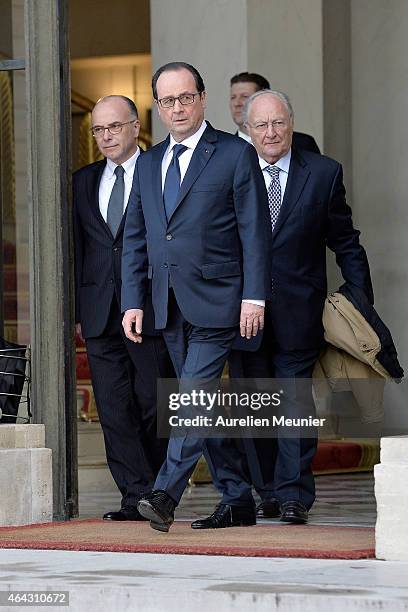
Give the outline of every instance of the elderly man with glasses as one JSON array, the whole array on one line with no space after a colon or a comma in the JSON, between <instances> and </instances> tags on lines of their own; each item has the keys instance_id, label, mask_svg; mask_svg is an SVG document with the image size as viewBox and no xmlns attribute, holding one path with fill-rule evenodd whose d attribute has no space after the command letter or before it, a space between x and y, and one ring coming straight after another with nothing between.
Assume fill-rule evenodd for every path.
<instances>
[{"instance_id":1,"label":"elderly man with glasses","mask_svg":"<svg viewBox=\"0 0 408 612\"><path fill-rule=\"evenodd\" d=\"M360 288L372 304L373 294L367 257L359 241L359 232L353 226L351 209L346 202L342 168L338 161L293 146L294 112L288 96L282 92L265 89L255 93L247 100L243 113L243 121L257 153L268 195L271 251L269 292L265 310L265 329L257 336L258 350L252 353L249 341L244 359L244 371L248 378L277 378L285 392L280 409L285 417L314 416L311 381L314 366L324 343L322 316L327 291L326 248L334 252L344 280L352 286ZM305 523L315 499L315 487L311 464L317 448L316 432L312 429L285 437L283 427L273 439L246 439L245 444L251 475L262 500L257 510L258 518L277 518L286 523Z\"/></svg>"},{"instance_id":2,"label":"elderly man with glasses","mask_svg":"<svg viewBox=\"0 0 408 612\"><path fill-rule=\"evenodd\" d=\"M161 333L154 329L151 302L147 297L144 344L135 344L125 337L121 324L120 294L121 288L121 257L124 225L135 165L140 153L137 143L140 125L136 108L132 100L123 96L107 96L98 101L92 112L92 132L104 159L80 169L73 175L73 193L76 277L76 312L77 330L85 339L96 403L104 437L108 464L122 497L120 510L107 512L103 518L107 520L144 520L137 509L137 504L143 494L150 490L157 472L165 456L166 444L156 438L156 378L175 375Z\"/></svg>"}]
</instances>

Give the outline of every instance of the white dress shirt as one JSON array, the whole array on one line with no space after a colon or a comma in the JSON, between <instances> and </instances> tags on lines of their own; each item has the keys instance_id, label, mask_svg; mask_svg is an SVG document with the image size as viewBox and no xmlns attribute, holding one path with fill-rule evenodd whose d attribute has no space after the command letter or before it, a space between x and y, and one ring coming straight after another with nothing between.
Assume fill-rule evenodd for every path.
<instances>
[{"instance_id":1,"label":"white dress shirt","mask_svg":"<svg viewBox=\"0 0 408 612\"><path fill-rule=\"evenodd\" d=\"M270 164L262 158L258 156L259 158L259 162L263 175L265 181L266 189L268 190L270 183L272 179L270 175L265 169L271 165L275 165L280 169L279 176L280 185L281 189L281 199L283 200L287 182L291 157L291 149L289 149L288 153L283 157L275 164ZM264 306L265 302L260 300L251 300L251 303Z\"/></svg>"},{"instance_id":2,"label":"white dress shirt","mask_svg":"<svg viewBox=\"0 0 408 612\"><path fill-rule=\"evenodd\" d=\"M291 148L286 155L279 160L276 164L271 164L277 166L281 171L279 174L279 178L281 189L281 198L283 199L286 187L291 157ZM262 170L267 190L269 187L269 185L272 179L269 173L265 169L270 165L263 158L259 157L259 161L261 169ZM252 141L249 135L246 134L239 129L237 135L241 138L252 144Z\"/></svg>"},{"instance_id":3,"label":"white dress shirt","mask_svg":"<svg viewBox=\"0 0 408 612\"><path fill-rule=\"evenodd\" d=\"M280 159L274 164L270 164L266 161L263 158L259 157L259 162L263 175L267 191L272 179L270 173L265 169L270 166L275 166L280 169L279 176L280 185L281 189L281 199L282 201L285 193L288 176L291 158L291 149L289 149L288 153Z\"/></svg>"},{"instance_id":4,"label":"white dress shirt","mask_svg":"<svg viewBox=\"0 0 408 612\"><path fill-rule=\"evenodd\" d=\"M238 129L238 134L237 132L238 137L239 137L245 140L251 144L252 144L252 141L249 135L242 131Z\"/></svg>"},{"instance_id":5,"label":"white dress shirt","mask_svg":"<svg viewBox=\"0 0 408 612\"><path fill-rule=\"evenodd\" d=\"M118 165L108 158L106 165L102 175L99 187L99 208L103 218L106 223L107 217L108 205L112 190L116 180L115 170ZM121 164L124 170L124 196L123 213L126 209L132 185L135 166L137 159L140 154L139 146L135 153L127 160Z\"/></svg>"},{"instance_id":6,"label":"white dress shirt","mask_svg":"<svg viewBox=\"0 0 408 612\"><path fill-rule=\"evenodd\" d=\"M167 170L172 160L173 154L173 149L176 144L181 144L187 147L187 150L179 155L179 162L181 182L182 183L195 149L207 126L206 120L204 120L197 132L187 138L179 143L177 143L171 135L169 145L163 157L162 164L162 191L164 190L164 186Z\"/></svg>"},{"instance_id":7,"label":"white dress shirt","mask_svg":"<svg viewBox=\"0 0 408 612\"><path fill-rule=\"evenodd\" d=\"M206 120L204 120L197 132L187 138L179 143L175 141L171 134L169 145L163 157L161 169L162 173L162 191L164 190L164 186L167 170L172 160L173 154L173 149L176 144L181 144L187 147L187 150L179 155L179 161L181 184L187 171L190 162L195 149L207 126ZM260 300L244 299L243 302L264 306L265 302Z\"/></svg>"}]
</instances>

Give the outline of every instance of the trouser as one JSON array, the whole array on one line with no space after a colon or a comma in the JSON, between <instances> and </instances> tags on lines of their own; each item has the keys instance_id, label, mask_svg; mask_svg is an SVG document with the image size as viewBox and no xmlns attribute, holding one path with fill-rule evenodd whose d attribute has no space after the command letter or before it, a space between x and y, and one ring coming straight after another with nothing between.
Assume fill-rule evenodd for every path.
<instances>
[{"instance_id":1,"label":"trouser","mask_svg":"<svg viewBox=\"0 0 408 612\"><path fill-rule=\"evenodd\" d=\"M167 446L166 440L156 438L156 392L157 378L174 376L174 371L162 336L143 336L143 342L137 345L126 338L121 325L121 315L115 297L111 309L109 319L103 334L99 337L86 339L86 345L97 409L104 437L107 460L112 475L122 495L122 506L136 505L137 501L152 487L156 475L165 457Z\"/></svg>"},{"instance_id":2,"label":"trouser","mask_svg":"<svg viewBox=\"0 0 408 612\"><path fill-rule=\"evenodd\" d=\"M189 434L181 437L170 437L166 459L157 477L154 488L164 490L178 503L188 483L190 476L203 452L212 474L214 484L222 495L222 503L233 505L254 505L245 456L234 446L225 448L221 440L212 438L199 438ZM191 379L216 381L220 379L227 358L237 331L236 327L221 329L204 328L192 325L184 319L175 299L173 291L169 290L168 322L163 334L179 380Z\"/></svg>"},{"instance_id":3,"label":"trouser","mask_svg":"<svg viewBox=\"0 0 408 612\"><path fill-rule=\"evenodd\" d=\"M315 487L311 464L317 448L317 436L304 438L279 436L279 430L274 438L245 439L241 441L225 440L224 444L227 448L231 445L238 446L245 453L252 482L263 500L277 498L282 502L290 500L300 501L309 509L315 500ZM293 379L285 384L285 417L298 416L300 412L311 416L315 415L311 381L314 367L321 348L288 351L279 346L274 337L268 307L265 314L265 323L264 336L259 350L255 352L232 351L229 359L230 377L235 378L262 378ZM300 394L302 403L301 409L297 406ZM296 384L297 379L307 379Z\"/></svg>"}]
</instances>

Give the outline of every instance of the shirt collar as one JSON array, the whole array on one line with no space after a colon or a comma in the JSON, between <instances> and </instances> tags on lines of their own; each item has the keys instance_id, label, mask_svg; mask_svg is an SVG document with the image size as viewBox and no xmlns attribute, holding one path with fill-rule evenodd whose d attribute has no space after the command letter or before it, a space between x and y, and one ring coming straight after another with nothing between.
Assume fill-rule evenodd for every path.
<instances>
[{"instance_id":1,"label":"shirt collar","mask_svg":"<svg viewBox=\"0 0 408 612\"><path fill-rule=\"evenodd\" d=\"M125 174L133 174L134 169L137 159L140 154L140 150L138 146L136 152L128 159L120 165L124 168ZM120 164L117 164L111 160L107 158L107 178L112 178L114 174L116 167Z\"/></svg>"},{"instance_id":2,"label":"shirt collar","mask_svg":"<svg viewBox=\"0 0 408 612\"><path fill-rule=\"evenodd\" d=\"M262 171L266 169L267 167L271 165L276 166L282 171L288 174L289 172L290 163L291 159L291 149L289 149L289 151L281 158L274 164L270 164L265 160L259 156L259 163Z\"/></svg>"},{"instance_id":3,"label":"shirt collar","mask_svg":"<svg viewBox=\"0 0 408 612\"><path fill-rule=\"evenodd\" d=\"M238 137L239 137L245 140L251 144L252 144L252 141L249 135L240 130L239 129L237 133Z\"/></svg>"},{"instance_id":4,"label":"shirt collar","mask_svg":"<svg viewBox=\"0 0 408 612\"><path fill-rule=\"evenodd\" d=\"M199 129L195 133L179 143L175 141L172 135L170 133L170 141L168 151L169 154L176 144L182 144L188 148L194 150L196 147L207 126L207 124L204 119Z\"/></svg>"}]
</instances>

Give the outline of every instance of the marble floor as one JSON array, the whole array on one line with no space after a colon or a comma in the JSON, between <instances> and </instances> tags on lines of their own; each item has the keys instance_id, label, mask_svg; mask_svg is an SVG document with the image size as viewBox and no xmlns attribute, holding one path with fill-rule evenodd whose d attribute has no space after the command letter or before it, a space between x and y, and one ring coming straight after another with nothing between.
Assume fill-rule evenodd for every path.
<instances>
[{"instance_id":1,"label":"marble floor","mask_svg":"<svg viewBox=\"0 0 408 612\"><path fill-rule=\"evenodd\" d=\"M285 559L146 554L24 550L0 550L0 607L5 604L9 591L65 593L68 600L65 607L48 606L47 610L67 610L74 612L105 612L109 610L120 612L205 612L212 610L219 612L329 612L408 612L408 563L367 560L344 561L340 560ZM3 609L24 612L27 608L14 605ZM44 607L33 606L30 611L44 611Z\"/></svg>"},{"instance_id":2,"label":"marble floor","mask_svg":"<svg viewBox=\"0 0 408 612\"><path fill-rule=\"evenodd\" d=\"M77 612L102 612L113 609L123 612L188 612L215 609L219 612L328 612L355 612L373 610L385 612L408 612L408 563L370 560L285 559L175 555L26 550L0 550L0 606L4 604L10 591L48 591L65 594L69 600L65 608ZM310 523L373 527L376 513L372 473L345 474L316 477L317 499L310 515ZM193 519L210 513L219 497L212 485L196 485L187 489L177 512L177 520ZM80 517L100 517L106 510L118 508L120 500L117 493L82 493L80 497ZM16 606L12 609L23 612L23 607ZM42 608L32 607L33 612Z\"/></svg>"},{"instance_id":3,"label":"marble floor","mask_svg":"<svg viewBox=\"0 0 408 612\"><path fill-rule=\"evenodd\" d=\"M376 515L376 507L374 493L374 479L372 473L357 473L353 474L327 475L316 477L316 501L310 514L309 524L356 526L371 527L375 525ZM205 516L211 513L219 499L219 495L211 484L189 486L184 494L176 513L176 520L193 520L200 516ZM101 517L105 511L119 509L120 499L119 493L94 493L80 492L79 500L80 518Z\"/></svg>"}]
</instances>

